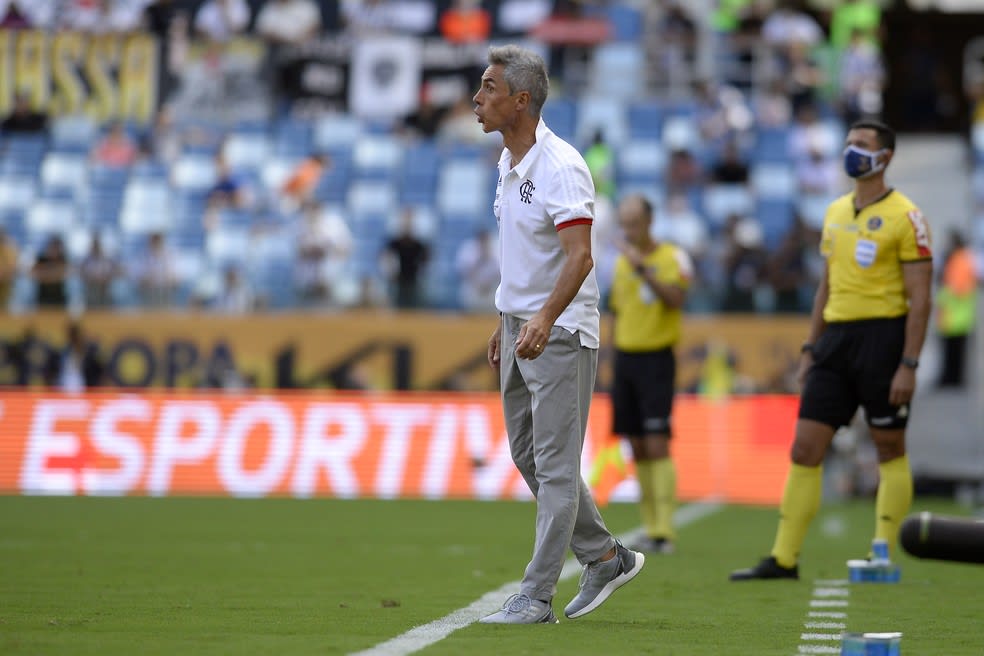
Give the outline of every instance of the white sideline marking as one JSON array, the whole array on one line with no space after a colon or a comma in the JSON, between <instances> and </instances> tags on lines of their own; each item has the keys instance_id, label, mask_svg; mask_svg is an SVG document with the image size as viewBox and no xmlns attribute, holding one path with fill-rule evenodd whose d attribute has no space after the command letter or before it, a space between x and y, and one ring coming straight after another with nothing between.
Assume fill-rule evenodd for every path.
<instances>
[{"instance_id":1,"label":"white sideline marking","mask_svg":"<svg viewBox=\"0 0 984 656\"><path fill-rule=\"evenodd\" d=\"M804 628L811 629L842 629L846 628L846 624L842 622L804 622Z\"/></svg>"},{"instance_id":2,"label":"white sideline marking","mask_svg":"<svg viewBox=\"0 0 984 656\"><path fill-rule=\"evenodd\" d=\"M798 647L798 654L837 654L841 653L841 647L810 644L802 644L812 642L841 642L842 638L841 632L846 628L846 622L822 621L813 621L807 620L803 626L807 629L841 630L835 633L804 632L799 635L801 643ZM847 580L835 579L815 580L815 585L812 597L809 603L810 608L847 608L850 593ZM845 620L847 616L846 611L825 611L809 610L807 614L808 618L828 618ZM840 599L831 599L831 597L840 597Z\"/></svg>"},{"instance_id":3,"label":"white sideline marking","mask_svg":"<svg viewBox=\"0 0 984 656\"><path fill-rule=\"evenodd\" d=\"M505 597L516 591L521 582L514 581L504 585L498 589L487 593L467 606L457 610L442 618L414 628L396 637L359 652L354 653L349 656L406 656L423 649L445 638L453 632L474 623L482 617L499 609ZM681 507L674 515L674 523L678 528L697 521L720 510L722 505L716 502L698 502ZM573 558L565 562L560 579L565 580L581 573L581 565ZM617 537L625 542L639 535L640 530L636 530Z\"/></svg>"}]
</instances>

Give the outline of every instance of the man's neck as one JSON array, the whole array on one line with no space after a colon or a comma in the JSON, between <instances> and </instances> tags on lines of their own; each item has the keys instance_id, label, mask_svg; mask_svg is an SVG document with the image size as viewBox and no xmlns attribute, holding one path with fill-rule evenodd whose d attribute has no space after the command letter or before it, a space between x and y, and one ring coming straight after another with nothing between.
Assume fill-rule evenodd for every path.
<instances>
[{"instance_id":1,"label":"man's neck","mask_svg":"<svg viewBox=\"0 0 984 656\"><path fill-rule=\"evenodd\" d=\"M536 130L538 123L538 119L524 116L518 120L514 126L502 131L504 145L510 152L512 158L510 168L515 167L526 155L536 142Z\"/></svg>"},{"instance_id":2,"label":"man's neck","mask_svg":"<svg viewBox=\"0 0 984 656\"><path fill-rule=\"evenodd\" d=\"M856 180L855 189L854 204L857 209L862 209L886 195L889 190L882 175L878 175L869 180L862 179Z\"/></svg>"}]
</instances>

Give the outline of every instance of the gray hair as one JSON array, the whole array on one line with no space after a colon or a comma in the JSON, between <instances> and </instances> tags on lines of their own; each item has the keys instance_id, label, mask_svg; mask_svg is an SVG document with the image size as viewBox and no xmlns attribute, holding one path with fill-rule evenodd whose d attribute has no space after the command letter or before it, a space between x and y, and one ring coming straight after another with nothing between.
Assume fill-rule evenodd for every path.
<instances>
[{"instance_id":1,"label":"gray hair","mask_svg":"<svg viewBox=\"0 0 984 656\"><path fill-rule=\"evenodd\" d=\"M504 80L508 84L511 96L522 91L526 91L530 94L529 113L532 117L538 118L549 91L549 82L545 62L539 55L534 52L515 45L496 46L490 47L488 57L488 64L502 66Z\"/></svg>"}]
</instances>

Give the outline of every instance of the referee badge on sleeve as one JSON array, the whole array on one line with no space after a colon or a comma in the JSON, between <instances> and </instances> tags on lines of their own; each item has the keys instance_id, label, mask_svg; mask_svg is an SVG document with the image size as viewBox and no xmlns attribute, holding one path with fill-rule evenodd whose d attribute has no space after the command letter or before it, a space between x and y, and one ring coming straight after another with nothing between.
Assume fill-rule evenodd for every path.
<instances>
[{"instance_id":1,"label":"referee badge on sleeve","mask_svg":"<svg viewBox=\"0 0 984 656\"><path fill-rule=\"evenodd\" d=\"M858 239L855 248L855 259L858 265L864 268L870 267L875 261L877 253L877 243L870 240Z\"/></svg>"}]
</instances>

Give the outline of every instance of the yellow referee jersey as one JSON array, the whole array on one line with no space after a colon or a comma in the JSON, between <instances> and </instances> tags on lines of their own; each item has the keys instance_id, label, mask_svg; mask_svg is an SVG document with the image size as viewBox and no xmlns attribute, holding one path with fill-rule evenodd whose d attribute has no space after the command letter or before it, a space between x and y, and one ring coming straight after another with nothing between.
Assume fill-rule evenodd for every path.
<instances>
[{"instance_id":1,"label":"yellow referee jersey","mask_svg":"<svg viewBox=\"0 0 984 656\"><path fill-rule=\"evenodd\" d=\"M681 335L682 310L666 306L624 256L620 255L616 260L609 304L616 317L614 332L614 345L616 349L628 352L642 352L658 350L675 344ZM646 266L660 283L687 288L692 274L693 268L689 257L683 249L670 243L660 243L645 259Z\"/></svg>"},{"instance_id":2,"label":"yellow referee jersey","mask_svg":"<svg viewBox=\"0 0 984 656\"><path fill-rule=\"evenodd\" d=\"M828 264L829 297L823 313L825 321L834 322L897 317L908 313L908 303L905 295L902 263L932 258L930 229L920 210L902 193L892 190L882 198L856 213L853 192L839 198L830 205L825 216L820 249Z\"/></svg>"}]
</instances>

